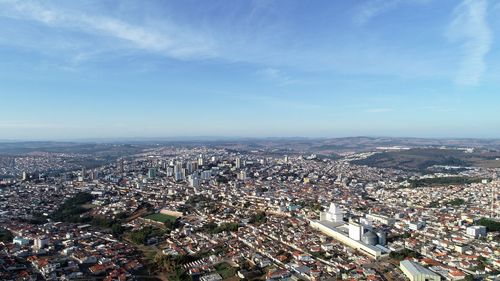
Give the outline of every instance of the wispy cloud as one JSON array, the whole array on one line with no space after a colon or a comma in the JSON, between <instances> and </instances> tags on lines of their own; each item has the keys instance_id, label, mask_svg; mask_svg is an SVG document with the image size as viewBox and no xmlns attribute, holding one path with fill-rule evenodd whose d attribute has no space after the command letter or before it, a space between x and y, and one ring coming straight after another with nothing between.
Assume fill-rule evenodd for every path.
<instances>
[{"instance_id":1,"label":"wispy cloud","mask_svg":"<svg viewBox=\"0 0 500 281\"><path fill-rule=\"evenodd\" d=\"M84 14L86 13L64 10L53 7L44 6L40 3L34 2L10 0L1 0L0 2L2 11L0 15L23 20L29 20L38 22L54 28L59 28L67 30L74 30L98 36L104 36L116 39L121 41L127 43L126 47L144 50L157 53L178 59L211 57L215 55L214 41L200 34L194 34L189 30L183 29L178 26L167 26L165 21L162 22L163 27L131 24L112 17Z\"/></svg>"},{"instance_id":2,"label":"wispy cloud","mask_svg":"<svg viewBox=\"0 0 500 281\"><path fill-rule=\"evenodd\" d=\"M400 2L400 0L373 0L369 1L360 7L358 11L354 17L354 23L358 25L362 25L366 23L375 17L383 13L396 7Z\"/></svg>"},{"instance_id":3,"label":"wispy cloud","mask_svg":"<svg viewBox=\"0 0 500 281\"><path fill-rule=\"evenodd\" d=\"M148 9L132 1L131 9L137 13L114 11L110 5L89 1L84 6L74 1L62 2L58 1L0 0L0 18L17 19L1 21L12 26L0 28L0 44L29 50L50 59L38 61L39 64L49 63L68 70L77 70L87 62L98 62L137 56L147 52L144 61L153 65L165 58L196 61L209 59L224 63L245 63L262 69L256 72L259 76L281 86L302 83L306 80L298 75L307 72L328 72L359 75L389 75L408 78L449 78L450 70L444 61L441 51L419 54L419 47L408 46L403 42L362 41L347 39L340 45L335 39L323 39L310 45L299 41L308 39L306 35L298 40L293 39L288 17L294 14L286 14L280 19L273 16L280 7L276 2L265 0L255 0L249 9L233 9L231 16L225 19L223 14L216 17L209 12L195 13L196 17L174 17L175 8L167 9L161 5L152 5ZM430 2L432 0L368 0L356 7L355 21L359 24L365 24L374 18L401 5ZM151 7L165 9L160 13L151 12ZM239 20L249 15L253 20Z\"/></svg>"},{"instance_id":4,"label":"wispy cloud","mask_svg":"<svg viewBox=\"0 0 500 281\"><path fill-rule=\"evenodd\" d=\"M449 26L448 33L448 37L454 42L459 42L462 44L463 56L460 67L455 79L456 83L464 85L475 85L479 83L486 68L485 56L489 53L491 47L493 34L487 22L487 12L488 2L485 0L463 0L455 9L453 13L453 19Z\"/></svg>"},{"instance_id":5,"label":"wispy cloud","mask_svg":"<svg viewBox=\"0 0 500 281\"><path fill-rule=\"evenodd\" d=\"M298 83L299 81L292 78L285 74L280 70L275 68L265 68L257 71L257 74L265 78L266 79L273 81L279 84L280 85L286 85Z\"/></svg>"},{"instance_id":6,"label":"wispy cloud","mask_svg":"<svg viewBox=\"0 0 500 281\"><path fill-rule=\"evenodd\" d=\"M357 25L363 25L367 23L372 19L384 13L394 9L400 5L405 4L423 4L433 1L431 0L369 0L363 4L357 9L356 13L353 18L354 23Z\"/></svg>"}]
</instances>

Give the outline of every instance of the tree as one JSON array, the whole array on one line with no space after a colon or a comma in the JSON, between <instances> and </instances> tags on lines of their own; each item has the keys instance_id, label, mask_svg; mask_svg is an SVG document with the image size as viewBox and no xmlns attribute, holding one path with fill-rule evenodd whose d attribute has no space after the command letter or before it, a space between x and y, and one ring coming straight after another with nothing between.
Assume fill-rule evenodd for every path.
<instances>
[{"instance_id":1,"label":"tree","mask_svg":"<svg viewBox=\"0 0 500 281\"><path fill-rule=\"evenodd\" d=\"M76 223L87 223L93 219L89 217L81 217L81 215L87 211L82 205L91 201L93 197L90 193L86 192L79 192L72 197L66 200L55 212L51 214L51 218L57 221L71 222Z\"/></svg>"},{"instance_id":2,"label":"tree","mask_svg":"<svg viewBox=\"0 0 500 281\"><path fill-rule=\"evenodd\" d=\"M111 229L113 236L118 237L122 235L124 233L125 229L121 224L122 223L116 223L111 226Z\"/></svg>"},{"instance_id":3,"label":"tree","mask_svg":"<svg viewBox=\"0 0 500 281\"><path fill-rule=\"evenodd\" d=\"M467 275L464 280L467 281L474 281L474 277L471 275Z\"/></svg>"},{"instance_id":4,"label":"tree","mask_svg":"<svg viewBox=\"0 0 500 281\"><path fill-rule=\"evenodd\" d=\"M155 267L162 271L169 273L172 280L178 280L180 281L191 280L190 276L189 276L181 266L184 264L194 261L196 258L188 255L183 255L175 256L165 255L161 253L157 253L153 260Z\"/></svg>"},{"instance_id":5,"label":"tree","mask_svg":"<svg viewBox=\"0 0 500 281\"><path fill-rule=\"evenodd\" d=\"M500 231L500 222L495 221L490 219L484 218L482 218L476 222L477 225L481 225L486 227L487 229L487 231L492 231L492 232L496 231Z\"/></svg>"},{"instance_id":6,"label":"tree","mask_svg":"<svg viewBox=\"0 0 500 281\"><path fill-rule=\"evenodd\" d=\"M11 242L13 238L13 234L8 230L3 228L0 228L0 242Z\"/></svg>"},{"instance_id":7,"label":"tree","mask_svg":"<svg viewBox=\"0 0 500 281\"><path fill-rule=\"evenodd\" d=\"M169 230L173 230L179 227L180 225L179 220L167 220L164 222L164 226Z\"/></svg>"},{"instance_id":8,"label":"tree","mask_svg":"<svg viewBox=\"0 0 500 281\"><path fill-rule=\"evenodd\" d=\"M249 220L249 223L253 224L257 224L258 225L266 222L267 220L266 213L262 211L252 215Z\"/></svg>"}]
</instances>

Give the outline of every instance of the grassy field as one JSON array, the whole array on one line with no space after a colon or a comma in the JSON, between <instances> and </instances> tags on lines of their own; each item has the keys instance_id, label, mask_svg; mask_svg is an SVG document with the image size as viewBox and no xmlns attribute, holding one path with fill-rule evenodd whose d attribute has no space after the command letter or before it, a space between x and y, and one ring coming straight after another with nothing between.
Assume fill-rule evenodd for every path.
<instances>
[{"instance_id":1,"label":"grassy field","mask_svg":"<svg viewBox=\"0 0 500 281\"><path fill-rule=\"evenodd\" d=\"M163 214L159 213L155 213L157 214L152 214L145 217L143 218L157 221L163 223L170 220L171 221L175 221L176 219L176 217Z\"/></svg>"},{"instance_id":2,"label":"grassy field","mask_svg":"<svg viewBox=\"0 0 500 281\"><path fill-rule=\"evenodd\" d=\"M215 266L217 273L219 273L223 279L226 279L230 277L235 276L237 272L236 268L231 267L228 263L222 263Z\"/></svg>"}]
</instances>

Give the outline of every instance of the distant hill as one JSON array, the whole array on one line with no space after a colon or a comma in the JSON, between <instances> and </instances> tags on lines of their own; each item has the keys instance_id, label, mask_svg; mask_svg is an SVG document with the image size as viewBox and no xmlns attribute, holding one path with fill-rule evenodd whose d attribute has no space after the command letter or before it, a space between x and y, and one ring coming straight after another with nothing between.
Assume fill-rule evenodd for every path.
<instances>
[{"instance_id":1,"label":"distant hill","mask_svg":"<svg viewBox=\"0 0 500 281\"><path fill-rule=\"evenodd\" d=\"M365 159L352 161L353 164L384 168L392 168L415 171L424 171L428 168L435 165L460 166L464 167L473 166L491 167L496 165L500 168L500 161L494 159L500 157L500 153L496 153L485 151L467 153L461 150L453 149L421 148L396 151L387 151L375 154Z\"/></svg>"},{"instance_id":2,"label":"distant hill","mask_svg":"<svg viewBox=\"0 0 500 281\"><path fill-rule=\"evenodd\" d=\"M451 148L470 147L495 151L500 151L500 139L442 139L420 138L369 137L361 136L359 137L325 138L286 137L280 138L244 138L214 137L168 138L146 139L136 138L107 140L107 139L88 141L59 142L53 141L0 141L0 154L20 154L34 152L67 152L90 153L104 153L111 152L115 154L132 150L137 151L143 148L154 147L159 145L193 147L198 146L216 147L244 151L262 150L274 151L278 154L303 153L313 153L327 155L335 153L350 152L372 151L382 147L390 147L395 146L411 148L437 148L444 147Z\"/></svg>"}]
</instances>

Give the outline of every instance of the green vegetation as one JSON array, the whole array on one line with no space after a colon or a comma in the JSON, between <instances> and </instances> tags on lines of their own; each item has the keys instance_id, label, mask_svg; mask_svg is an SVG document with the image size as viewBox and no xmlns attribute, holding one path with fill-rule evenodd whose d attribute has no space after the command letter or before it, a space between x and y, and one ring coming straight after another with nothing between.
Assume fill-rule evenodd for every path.
<instances>
[{"instance_id":1,"label":"green vegetation","mask_svg":"<svg viewBox=\"0 0 500 281\"><path fill-rule=\"evenodd\" d=\"M109 228L116 222L113 220L111 220L104 217L99 216L95 216L94 218L93 216L91 223L92 225L104 228Z\"/></svg>"},{"instance_id":2,"label":"green vegetation","mask_svg":"<svg viewBox=\"0 0 500 281\"><path fill-rule=\"evenodd\" d=\"M168 215L160 213L154 213L156 214L152 214L145 217L143 218L159 222L164 223L168 221L175 221L177 218L173 216Z\"/></svg>"},{"instance_id":3,"label":"green vegetation","mask_svg":"<svg viewBox=\"0 0 500 281\"><path fill-rule=\"evenodd\" d=\"M300 206L303 208L308 208L312 210L313 211L322 211L323 209L323 207L318 202L314 201L304 202L306 201L301 201L296 204Z\"/></svg>"},{"instance_id":4,"label":"green vegetation","mask_svg":"<svg viewBox=\"0 0 500 281\"><path fill-rule=\"evenodd\" d=\"M175 221L168 220L164 222L164 226L169 230L173 230L179 228L181 225L179 221L180 220L173 220Z\"/></svg>"},{"instance_id":5,"label":"green vegetation","mask_svg":"<svg viewBox=\"0 0 500 281\"><path fill-rule=\"evenodd\" d=\"M227 249L223 246L217 246L207 251L197 253L196 256L197 259L206 258L211 256L212 255L216 255L216 256L225 254Z\"/></svg>"},{"instance_id":6,"label":"green vegetation","mask_svg":"<svg viewBox=\"0 0 500 281\"><path fill-rule=\"evenodd\" d=\"M83 217L79 216L88 210L81 206L91 201L93 197L90 193L86 192L80 192L65 201L51 216L52 219L56 221L60 221L76 223L87 223L91 221L91 217Z\"/></svg>"},{"instance_id":7,"label":"green vegetation","mask_svg":"<svg viewBox=\"0 0 500 281\"><path fill-rule=\"evenodd\" d=\"M411 233L407 232L403 233L402 235L398 236L403 239L406 239L411 237Z\"/></svg>"},{"instance_id":8,"label":"green vegetation","mask_svg":"<svg viewBox=\"0 0 500 281\"><path fill-rule=\"evenodd\" d=\"M325 259L327 259L325 255L325 252L321 251L319 252L312 252L311 255L316 258Z\"/></svg>"},{"instance_id":9,"label":"green vegetation","mask_svg":"<svg viewBox=\"0 0 500 281\"><path fill-rule=\"evenodd\" d=\"M0 242L11 242L13 238L14 238L12 233L8 230L3 228L0 228Z\"/></svg>"},{"instance_id":10,"label":"green vegetation","mask_svg":"<svg viewBox=\"0 0 500 281\"><path fill-rule=\"evenodd\" d=\"M262 211L252 215L249 220L249 223L252 224L259 225L266 222L267 220L266 213Z\"/></svg>"},{"instance_id":11,"label":"green vegetation","mask_svg":"<svg viewBox=\"0 0 500 281\"><path fill-rule=\"evenodd\" d=\"M154 258L153 262L155 266L158 270L163 271L169 274L169 280L178 281L187 281L192 279L181 266L184 264L195 261L198 258L189 255L173 256L164 255L159 252Z\"/></svg>"},{"instance_id":12,"label":"green vegetation","mask_svg":"<svg viewBox=\"0 0 500 281\"><path fill-rule=\"evenodd\" d=\"M423 187L430 186L451 185L457 185L466 184L477 183L481 182L482 179L475 178L457 177L442 177L438 178L428 178L410 181L411 187Z\"/></svg>"},{"instance_id":13,"label":"green vegetation","mask_svg":"<svg viewBox=\"0 0 500 281\"><path fill-rule=\"evenodd\" d=\"M459 206L464 204L465 202L466 201L460 198L456 198L456 199L451 200L446 203L448 205L455 206Z\"/></svg>"},{"instance_id":14,"label":"green vegetation","mask_svg":"<svg viewBox=\"0 0 500 281\"><path fill-rule=\"evenodd\" d=\"M211 201L208 198L202 195L193 195L195 196L191 196L185 203L187 205L196 205L194 204L204 202Z\"/></svg>"},{"instance_id":15,"label":"green vegetation","mask_svg":"<svg viewBox=\"0 0 500 281\"><path fill-rule=\"evenodd\" d=\"M18 220L22 222L26 222L26 223L38 225L47 223L47 218L42 214L37 212L33 212L30 218L19 218Z\"/></svg>"},{"instance_id":16,"label":"green vegetation","mask_svg":"<svg viewBox=\"0 0 500 281\"><path fill-rule=\"evenodd\" d=\"M169 230L173 230L179 227L180 226L180 222L179 221L176 217L164 214L158 213L154 213L156 214L152 214L145 217L143 218L147 219L162 223L164 224L165 228Z\"/></svg>"},{"instance_id":17,"label":"green vegetation","mask_svg":"<svg viewBox=\"0 0 500 281\"><path fill-rule=\"evenodd\" d=\"M125 212L121 212L123 213L120 213L115 216L117 220L123 220L127 218L128 218L128 214Z\"/></svg>"},{"instance_id":18,"label":"green vegetation","mask_svg":"<svg viewBox=\"0 0 500 281\"><path fill-rule=\"evenodd\" d=\"M460 206L464 204L465 204L465 200L460 198L455 198L457 199L450 200L444 203L443 205L452 206ZM438 208L442 205L437 201L433 201L427 205L427 208Z\"/></svg>"},{"instance_id":19,"label":"green vegetation","mask_svg":"<svg viewBox=\"0 0 500 281\"><path fill-rule=\"evenodd\" d=\"M152 238L156 236L160 236L164 234L164 231L160 229L149 226L148 226L139 230L130 232L129 237L132 242L136 244L142 245L146 245L148 240L148 239Z\"/></svg>"},{"instance_id":20,"label":"green vegetation","mask_svg":"<svg viewBox=\"0 0 500 281\"><path fill-rule=\"evenodd\" d=\"M80 192L75 195L67 200L50 216L53 220L60 221L75 223L88 223L92 225L97 227L110 229L112 234L116 237L120 236L124 233L125 229L122 225L122 220L124 220L119 218L125 218L127 214L119 214L116 219L109 219L105 217L99 216L91 217L93 216L80 216L88 210L82 206L93 200L93 196L89 193L85 192Z\"/></svg>"},{"instance_id":21,"label":"green vegetation","mask_svg":"<svg viewBox=\"0 0 500 281\"><path fill-rule=\"evenodd\" d=\"M122 223L116 223L111 226L111 229L113 236L118 237L122 235L125 231L125 228L120 224Z\"/></svg>"},{"instance_id":22,"label":"green vegetation","mask_svg":"<svg viewBox=\"0 0 500 281\"><path fill-rule=\"evenodd\" d=\"M482 271L484 270L487 265L488 267L488 262L486 258L482 256L479 256L477 260L479 263L478 265L470 269L473 271Z\"/></svg>"},{"instance_id":23,"label":"green vegetation","mask_svg":"<svg viewBox=\"0 0 500 281\"><path fill-rule=\"evenodd\" d=\"M215 234L220 233L225 231L234 232L238 231L239 225L236 223L224 223L220 225L217 225L217 224L213 222L208 222L210 223L206 223L203 227L203 231L211 233L211 234Z\"/></svg>"},{"instance_id":24,"label":"green vegetation","mask_svg":"<svg viewBox=\"0 0 500 281\"><path fill-rule=\"evenodd\" d=\"M96 216L95 215L90 222L92 225L103 228L107 228L111 229L112 234L116 237L119 237L124 233L125 229L122 225L122 224L121 220L111 220L104 217Z\"/></svg>"},{"instance_id":25,"label":"green vegetation","mask_svg":"<svg viewBox=\"0 0 500 281\"><path fill-rule=\"evenodd\" d=\"M235 276L237 272L236 268L232 267L227 263L221 263L215 266L217 273L219 273L223 279L226 279L230 277Z\"/></svg>"},{"instance_id":26,"label":"green vegetation","mask_svg":"<svg viewBox=\"0 0 500 281\"><path fill-rule=\"evenodd\" d=\"M436 208L440 207L440 205L437 201L433 201L427 205L427 208Z\"/></svg>"},{"instance_id":27,"label":"green vegetation","mask_svg":"<svg viewBox=\"0 0 500 281\"><path fill-rule=\"evenodd\" d=\"M486 227L487 229L487 231L495 232L496 231L500 231L500 222L486 218L482 218L476 222L476 225L481 225Z\"/></svg>"},{"instance_id":28,"label":"green vegetation","mask_svg":"<svg viewBox=\"0 0 500 281\"><path fill-rule=\"evenodd\" d=\"M436 165L465 166L469 166L472 155L470 154L466 154L462 151L451 149L423 148L419 148L417 149L412 149L401 151L393 151L377 153L365 159L355 161L351 162L354 164L372 166L382 168L396 168L404 170L420 171L424 171L429 167Z\"/></svg>"},{"instance_id":29,"label":"green vegetation","mask_svg":"<svg viewBox=\"0 0 500 281\"><path fill-rule=\"evenodd\" d=\"M421 255L418 253L408 249L405 249L399 252L392 252L390 253L390 257L396 260L401 261L407 258L419 258Z\"/></svg>"}]
</instances>

